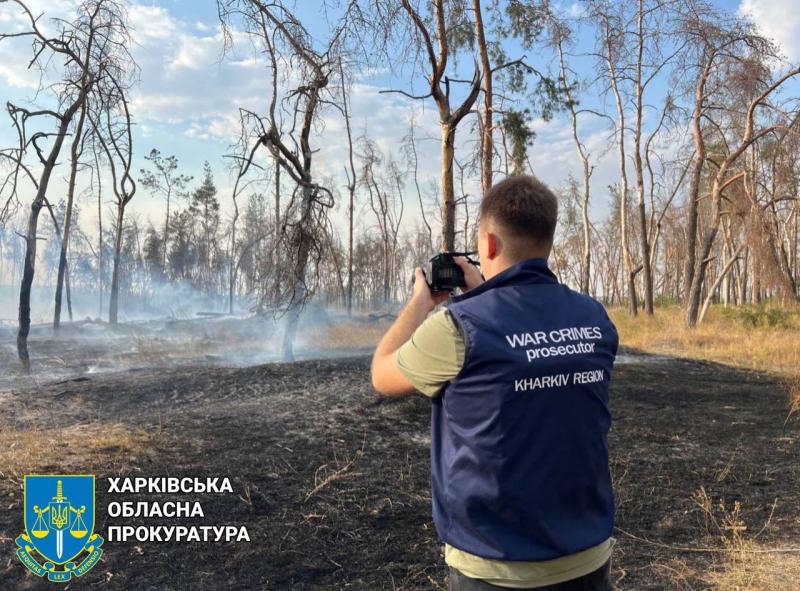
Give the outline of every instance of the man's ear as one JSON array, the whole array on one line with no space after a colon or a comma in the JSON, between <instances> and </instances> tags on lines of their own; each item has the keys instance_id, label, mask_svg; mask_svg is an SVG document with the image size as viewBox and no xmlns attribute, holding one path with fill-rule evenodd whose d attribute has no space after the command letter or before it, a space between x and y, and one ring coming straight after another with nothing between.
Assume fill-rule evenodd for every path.
<instances>
[{"instance_id":1,"label":"man's ear","mask_svg":"<svg viewBox=\"0 0 800 591\"><path fill-rule=\"evenodd\" d=\"M496 234L487 231L486 236L487 244L487 256L490 260L495 258L498 254L499 239Z\"/></svg>"}]
</instances>

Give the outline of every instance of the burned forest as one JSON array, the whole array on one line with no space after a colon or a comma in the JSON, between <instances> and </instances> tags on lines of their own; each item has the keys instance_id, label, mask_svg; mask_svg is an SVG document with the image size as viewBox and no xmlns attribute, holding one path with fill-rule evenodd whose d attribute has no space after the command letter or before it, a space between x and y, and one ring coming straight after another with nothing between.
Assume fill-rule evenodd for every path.
<instances>
[{"instance_id":1,"label":"burned forest","mask_svg":"<svg viewBox=\"0 0 800 591\"><path fill-rule=\"evenodd\" d=\"M496 234L485 195L510 178L543 187L557 199L557 226L545 254L520 257L520 264L542 258L555 280L581 300L598 302L618 338L612 373L600 371L610 417L607 445L614 513L608 588L624 591L800 591L800 44L800 18L791 0L587 0L575 3L540 0L178 0L0 0L0 443L0 588L157 590L456 589L451 543L434 519L438 412L450 412L401 368L401 345L427 343L414 327L449 313L461 369L442 381L441 397L452 392L488 341L474 335L485 323L456 316L473 295L468 272L449 256L467 254L490 284L509 269L492 262L496 252L514 252L519 230ZM384 395L379 356L387 352L410 396ZM444 252L462 282L437 291L434 258ZM77 499L77 476L93 476L91 502ZM31 495L45 478L60 479L42 503ZM573 355L562 334L551 355ZM445 364L454 353L447 343L433 357ZM594 331L587 319L558 326ZM503 313L496 301L471 314ZM551 321L545 301L527 304ZM516 306L520 336L530 328ZM422 290L430 308L413 307ZM180 538L200 530L207 539Z\"/></svg>"}]
</instances>

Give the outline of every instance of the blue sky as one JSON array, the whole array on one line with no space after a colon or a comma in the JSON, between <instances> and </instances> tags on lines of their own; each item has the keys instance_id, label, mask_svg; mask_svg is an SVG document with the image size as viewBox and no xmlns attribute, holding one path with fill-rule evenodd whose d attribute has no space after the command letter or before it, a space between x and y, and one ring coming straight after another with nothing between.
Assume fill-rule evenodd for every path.
<instances>
[{"instance_id":1,"label":"blue sky","mask_svg":"<svg viewBox=\"0 0 800 591\"><path fill-rule=\"evenodd\" d=\"M246 43L238 43L224 60L215 4L212 0L146 0L132 4L130 19L137 45L134 54L142 69L141 82L134 95L132 106L136 123L135 146L139 158L135 170L145 164L142 158L153 147L178 157L184 173L200 178L204 159L212 162L223 208L229 208L231 184L222 157L238 132L236 120L238 104L264 111L269 80L261 62L253 59ZM404 81L394 79L388 70L380 70L370 76L360 78L353 87L352 107L355 135L365 132L388 155L401 159L398 148L401 139L407 132L410 113L415 108L419 137L428 138L420 143L421 178L426 189L438 175L438 121L432 103L413 103L397 95L378 94L381 88L403 86ZM529 153L536 173L551 185L562 186L569 174L580 174L567 118L561 114L548 123L536 118L531 122L538 135ZM800 21L795 0L722 0L717 4L731 11L748 10L767 35L776 38L789 58L800 62ZM37 78L21 69L30 47L26 42L0 43L0 99L22 102L32 97ZM342 168L346 146L341 119L332 112L324 115L324 129L318 137L317 163L322 174L333 178L341 189L345 184ZM616 180L617 163L613 151L597 161L593 182L596 198L592 217L604 216L607 185ZM581 129L586 144L595 157L607 152L608 125L599 119L584 121ZM141 189L130 207L131 214L159 222L164 206ZM299 14L313 32L325 28L317 2L297 2ZM55 15L68 14L75 0L35 0L30 3L39 11ZM4 113L0 119L0 145L7 145L15 139ZM0 5L0 27L15 25L7 3ZM465 143L473 140L466 125L459 132L460 157L465 158ZM592 77L591 60L580 60L576 68L581 76ZM593 44L585 34L579 37L577 52ZM563 12L576 11L580 4L565 2L559 6ZM64 183L57 178L51 193L56 193ZM408 212L416 211L416 197L409 202ZM469 180L470 192L476 189L475 179ZM584 104L592 105L591 97L583 96ZM658 94L665 89L663 84L653 90ZM545 65L546 59L538 59L537 64Z\"/></svg>"}]
</instances>

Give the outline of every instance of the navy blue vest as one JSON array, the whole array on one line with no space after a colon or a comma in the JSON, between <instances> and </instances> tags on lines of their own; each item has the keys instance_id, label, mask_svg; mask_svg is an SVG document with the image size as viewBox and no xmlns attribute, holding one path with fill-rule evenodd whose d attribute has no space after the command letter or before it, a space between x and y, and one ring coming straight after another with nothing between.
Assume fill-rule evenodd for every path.
<instances>
[{"instance_id":1,"label":"navy blue vest","mask_svg":"<svg viewBox=\"0 0 800 591\"><path fill-rule=\"evenodd\" d=\"M614 507L607 442L611 419L608 407L608 387L619 338L601 303L559 284L543 259L530 259L512 266L466 294L452 298L448 308L465 338L465 361L462 370L433 401L431 443L433 517L440 538L454 547L490 559L537 561L569 555L604 542L613 532Z\"/></svg>"}]
</instances>

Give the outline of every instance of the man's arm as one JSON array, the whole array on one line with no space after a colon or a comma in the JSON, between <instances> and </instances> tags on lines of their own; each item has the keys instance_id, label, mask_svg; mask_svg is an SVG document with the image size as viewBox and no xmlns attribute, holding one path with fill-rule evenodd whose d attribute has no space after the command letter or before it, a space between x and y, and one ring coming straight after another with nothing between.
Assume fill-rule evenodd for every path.
<instances>
[{"instance_id":1,"label":"man's arm","mask_svg":"<svg viewBox=\"0 0 800 591\"><path fill-rule=\"evenodd\" d=\"M448 293L432 294L426 282L421 269L417 268L415 272L414 288L410 299L396 320L379 343L372 360L372 383L375 390L381 394L389 396L394 396L412 393L415 388L397 367L394 359L396 351L407 341L435 307L447 299Z\"/></svg>"}]
</instances>

